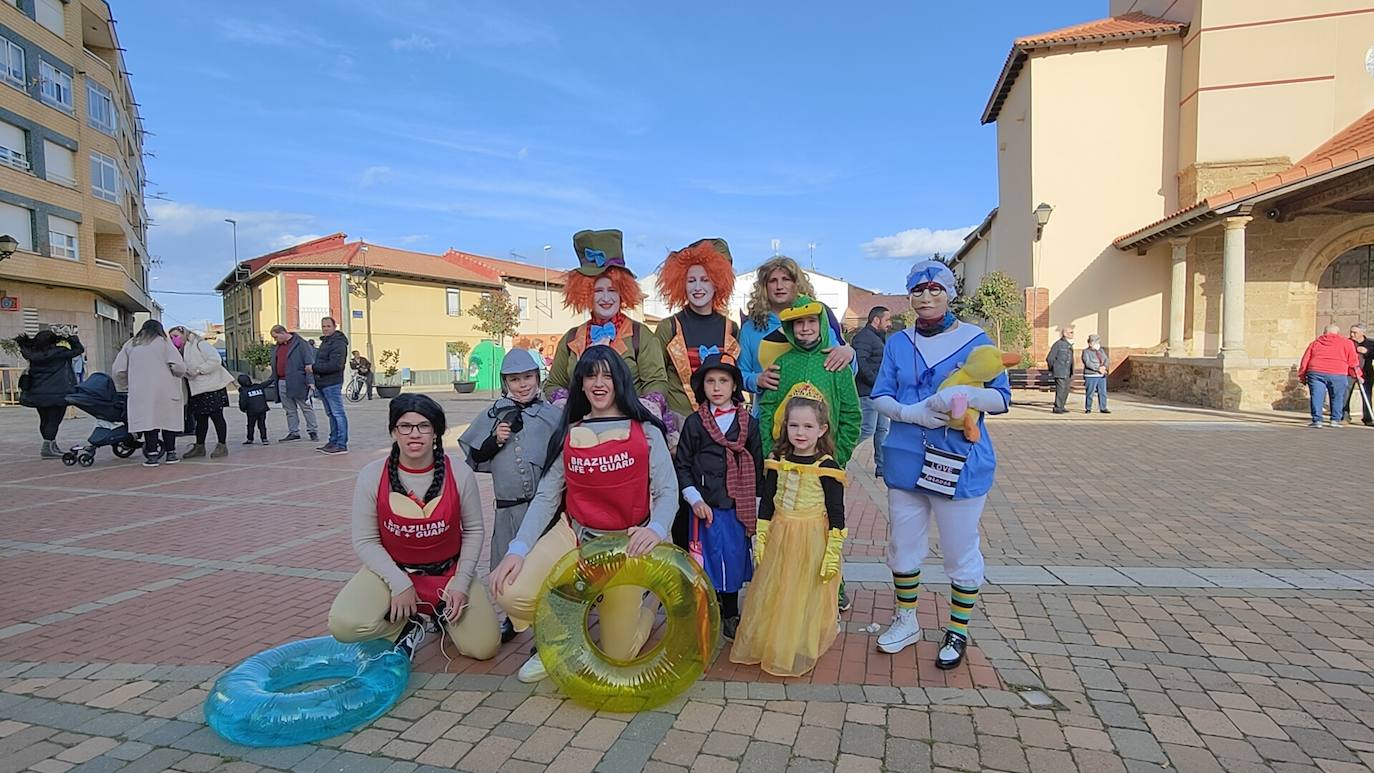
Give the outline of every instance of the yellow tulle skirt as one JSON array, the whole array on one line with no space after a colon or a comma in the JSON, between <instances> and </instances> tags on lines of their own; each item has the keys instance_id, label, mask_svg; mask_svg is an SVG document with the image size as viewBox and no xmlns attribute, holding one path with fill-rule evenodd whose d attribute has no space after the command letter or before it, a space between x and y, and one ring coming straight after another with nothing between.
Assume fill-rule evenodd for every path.
<instances>
[{"instance_id":1,"label":"yellow tulle skirt","mask_svg":"<svg viewBox=\"0 0 1374 773\"><path fill-rule=\"evenodd\" d=\"M823 509L817 508L814 512L796 513L779 510L773 516L761 565L756 568L752 583L747 587L740 623L730 655L731 662L760 666L768 674L787 677L805 675L833 644L838 634L838 605L839 575L824 582L819 575L826 544L828 522Z\"/></svg>"}]
</instances>

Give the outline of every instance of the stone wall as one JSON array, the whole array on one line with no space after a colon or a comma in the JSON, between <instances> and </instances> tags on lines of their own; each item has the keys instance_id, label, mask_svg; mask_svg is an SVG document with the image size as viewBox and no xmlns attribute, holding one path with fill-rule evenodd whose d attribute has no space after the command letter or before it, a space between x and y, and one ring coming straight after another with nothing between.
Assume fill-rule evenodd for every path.
<instances>
[{"instance_id":1,"label":"stone wall","mask_svg":"<svg viewBox=\"0 0 1374 773\"><path fill-rule=\"evenodd\" d=\"M1292 163L1286 158L1267 158L1228 162L1197 163L1187 167L1178 174L1179 207L1186 207L1202 199L1289 168Z\"/></svg>"},{"instance_id":2,"label":"stone wall","mask_svg":"<svg viewBox=\"0 0 1374 773\"><path fill-rule=\"evenodd\" d=\"M1223 410L1264 411L1279 409L1301 409L1308 400L1306 387L1297 382L1295 363L1270 363L1224 366L1218 358L1183 358L1137 354L1129 359L1130 378L1128 391L1150 398Z\"/></svg>"}]
</instances>

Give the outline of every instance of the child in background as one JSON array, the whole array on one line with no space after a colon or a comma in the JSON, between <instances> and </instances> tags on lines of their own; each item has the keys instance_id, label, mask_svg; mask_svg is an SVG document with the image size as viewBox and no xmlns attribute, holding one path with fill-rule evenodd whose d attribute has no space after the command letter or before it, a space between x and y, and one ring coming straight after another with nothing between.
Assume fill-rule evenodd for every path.
<instances>
[{"instance_id":1,"label":"child in background","mask_svg":"<svg viewBox=\"0 0 1374 773\"><path fill-rule=\"evenodd\" d=\"M510 543L518 531L536 491L546 463L548 442L560 424L562 410L545 401L541 393L540 365L527 349L511 349L501 363L502 396L483 414L474 419L458 441L473 471L491 473L496 510L491 536L489 565L492 569L505 557ZM516 634L508 619L502 622L502 642L509 641Z\"/></svg>"},{"instance_id":2,"label":"child in background","mask_svg":"<svg viewBox=\"0 0 1374 773\"><path fill-rule=\"evenodd\" d=\"M245 374L240 374L237 379L239 386L239 408L247 416L247 438L242 445L254 445L254 432L255 426L260 435L262 445L268 445L266 425L266 417L269 410L269 406L264 385L260 384L254 384L249 376Z\"/></svg>"},{"instance_id":3,"label":"child in background","mask_svg":"<svg viewBox=\"0 0 1374 773\"><path fill-rule=\"evenodd\" d=\"M756 493L761 481L763 457L757 423L743 406L742 377L733 357L717 354L708 356L690 378L698 409L685 418L676 452L675 464L681 495L690 512L678 516L689 519L691 541L701 543L705 569L718 594L723 637L733 641L740 619L738 592L753 574L748 538L756 532Z\"/></svg>"},{"instance_id":4,"label":"child in background","mask_svg":"<svg viewBox=\"0 0 1374 773\"><path fill-rule=\"evenodd\" d=\"M778 409L776 423L785 428L766 464L754 545L755 573L730 658L734 663L758 664L765 672L778 676L805 675L833 644L838 632L838 599L841 555L847 534L844 517L844 471L834 459L826 397L812 383L803 382L792 387Z\"/></svg>"}]
</instances>

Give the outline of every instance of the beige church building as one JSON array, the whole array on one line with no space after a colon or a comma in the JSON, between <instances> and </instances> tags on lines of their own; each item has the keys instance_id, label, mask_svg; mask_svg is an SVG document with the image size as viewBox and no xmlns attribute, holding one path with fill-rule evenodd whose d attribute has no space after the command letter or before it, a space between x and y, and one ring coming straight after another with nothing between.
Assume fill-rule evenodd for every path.
<instances>
[{"instance_id":1,"label":"beige church building","mask_svg":"<svg viewBox=\"0 0 1374 773\"><path fill-rule=\"evenodd\" d=\"M1015 40L981 119L996 124L999 183L998 205L954 256L969 289L988 271L1005 271L1023 287L1038 363L1063 326L1075 325L1079 345L1095 331L1114 355L1114 378L1143 394L1211 407L1252 410L1293 407L1307 397L1295 370L1305 347L1325 323L1374 322L1374 3L1334 0L1110 0L1107 18Z\"/></svg>"}]
</instances>

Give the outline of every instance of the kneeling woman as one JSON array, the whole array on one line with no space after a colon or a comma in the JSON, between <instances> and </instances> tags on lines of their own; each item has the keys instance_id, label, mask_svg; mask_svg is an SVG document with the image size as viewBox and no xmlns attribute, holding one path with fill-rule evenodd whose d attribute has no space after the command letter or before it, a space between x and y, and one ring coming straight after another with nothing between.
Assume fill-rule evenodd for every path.
<instances>
[{"instance_id":1,"label":"kneeling woman","mask_svg":"<svg viewBox=\"0 0 1374 773\"><path fill-rule=\"evenodd\" d=\"M508 615L516 631L526 630L532 624L537 597L547 576L560 559L584 541L612 532L628 533L627 555L636 556L647 553L668 536L677 510L677 479L662 423L639 402L627 363L609 346L588 347L576 364L564 416L549 445L549 464L519 530L506 555L489 576L494 599ZM622 586L607 590L599 607L602 651L614 660L635 658L650 634L655 613L643 606L644 588ZM518 677L526 683L541 680L547 673L537 652L521 669ZM547 528L561 510L567 517Z\"/></svg>"},{"instance_id":2,"label":"kneeling woman","mask_svg":"<svg viewBox=\"0 0 1374 773\"><path fill-rule=\"evenodd\" d=\"M428 633L439 633L442 625L462 655L481 660L493 658L500 646L499 624L484 588L474 577L485 538L480 497L475 477L466 464L445 454L441 443L447 421L440 405L426 395L404 394L390 401L389 426L394 442L390 455L361 469L355 489L352 517L352 545L365 566L341 590L329 613L329 632L344 643L388 637L413 656Z\"/></svg>"}]
</instances>

